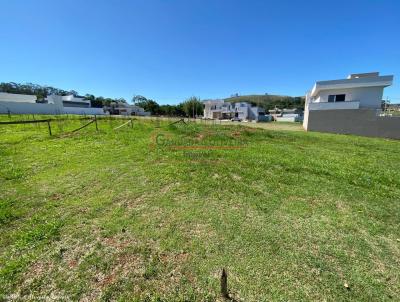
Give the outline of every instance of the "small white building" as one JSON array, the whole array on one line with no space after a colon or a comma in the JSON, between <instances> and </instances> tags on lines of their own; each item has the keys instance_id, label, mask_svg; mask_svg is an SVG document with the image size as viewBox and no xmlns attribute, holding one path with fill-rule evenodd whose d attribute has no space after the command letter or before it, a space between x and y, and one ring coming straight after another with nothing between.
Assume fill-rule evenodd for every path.
<instances>
[{"instance_id":1,"label":"small white building","mask_svg":"<svg viewBox=\"0 0 400 302\"><path fill-rule=\"evenodd\" d=\"M306 95L306 99L303 126L305 130L314 131L351 134L395 138L400 138L400 118L392 118L381 116L381 108L384 88L391 85L393 81L393 75L380 76L378 72L372 72L370 73L351 74L345 79L322 81L316 82L313 87Z\"/></svg>"},{"instance_id":2,"label":"small white building","mask_svg":"<svg viewBox=\"0 0 400 302\"><path fill-rule=\"evenodd\" d=\"M303 120L303 113L301 109L283 109L277 114L276 112L274 116L274 117L277 122L302 122Z\"/></svg>"}]
</instances>

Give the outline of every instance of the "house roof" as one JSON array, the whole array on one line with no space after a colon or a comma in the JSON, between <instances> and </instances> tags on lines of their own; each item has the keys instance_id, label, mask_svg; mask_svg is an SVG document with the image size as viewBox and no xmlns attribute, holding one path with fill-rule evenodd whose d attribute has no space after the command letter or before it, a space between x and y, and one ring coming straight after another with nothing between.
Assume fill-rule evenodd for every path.
<instances>
[{"instance_id":1,"label":"house roof","mask_svg":"<svg viewBox=\"0 0 400 302\"><path fill-rule=\"evenodd\" d=\"M311 91L311 96L316 96L319 92L323 90L334 89L341 89L363 87L384 87L392 85L393 79L393 75L379 76L379 73L366 73L364 74L352 74L346 79L333 80L325 81L320 81L316 82Z\"/></svg>"}]
</instances>

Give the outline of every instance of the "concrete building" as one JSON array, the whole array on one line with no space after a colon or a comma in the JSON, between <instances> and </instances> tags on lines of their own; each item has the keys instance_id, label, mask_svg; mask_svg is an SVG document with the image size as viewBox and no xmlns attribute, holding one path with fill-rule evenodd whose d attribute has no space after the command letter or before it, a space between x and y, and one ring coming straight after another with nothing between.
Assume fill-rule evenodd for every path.
<instances>
[{"instance_id":1,"label":"concrete building","mask_svg":"<svg viewBox=\"0 0 400 302\"><path fill-rule=\"evenodd\" d=\"M37 97L34 95L33 95L13 94L9 93L0 92L0 102L4 102L27 103L36 103Z\"/></svg>"},{"instance_id":2,"label":"concrete building","mask_svg":"<svg viewBox=\"0 0 400 302\"><path fill-rule=\"evenodd\" d=\"M145 116L149 116L152 114L149 112L147 112L142 108L138 106L124 103L118 103L114 102L109 105L111 106L106 106L105 105L104 110L107 114L116 115L126 115Z\"/></svg>"},{"instance_id":3,"label":"concrete building","mask_svg":"<svg viewBox=\"0 0 400 302\"><path fill-rule=\"evenodd\" d=\"M303 125L304 130L336 133L351 134L366 136L394 138L400 139L400 117L396 117L382 116L382 112L381 107L384 88L391 85L393 81L393 75L380 76L378 72L371 73L351 74L345 79L325 81L318 81L306 95L306 100Z\"/></svg>"},{"instance_id":4,"label":"concrete building","mask_svg":"<svg viewBox=\"0 0 400 302\"><path fill-rule=\"evenodd\" d=\"M67 96L51 95L44 100L39 102L36 97L33 95L13 94L0 92L0 114L74 114L99 115L106 114L102 108L92 108L89 101L81 97L76 97L72 95Z\"/></svg>"},{"instance_id":5,"label":"concrete building","mask_svg":"<svg viewBox=\"0 0 400 302\"><path fill-rule=\"evenodd\" d=\"M62 102L64 107L74 107L85 108L89 108L91 107L91 103L90 100L87 100L83 97L71 95L66 95L68 96L62 96Z\"/></svg>"},{"instance_id":6,"label":"concrete building","mask_svg":"<svg viewBox=\"0 0 400 302\"><path fill-rule=\"evenodd\" d=\"M246 102L238 102L236 103L226 102L223 100L207 100L203 102L204 104L204 118L209 119L235 119L239 120L260 121L267 121L268 119L265 113L264 109L256 106L252 106Z\"/></svg>"},{"instance_id":7,"label":"concrete building","mask_svg":"<svg viewBox=\"0 0 400 302\"><path fill-rule=\"evenodd\" d=\"M97 108L91 107L91 102L83 97L71 95L63 96L50 95L52 96L47 97L46 100L55 102L54 101L57 99L61 98L63 109L63 113L66 114L92 115L105 115L103 108Z\"/></svg>"}]
</instances>

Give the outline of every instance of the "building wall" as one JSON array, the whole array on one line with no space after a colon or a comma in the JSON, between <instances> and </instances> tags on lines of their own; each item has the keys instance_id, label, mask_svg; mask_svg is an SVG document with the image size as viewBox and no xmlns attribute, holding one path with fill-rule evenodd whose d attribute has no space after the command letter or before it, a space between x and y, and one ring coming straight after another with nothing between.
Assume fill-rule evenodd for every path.
<instances>
[{"instance_id":1,"label":"building wall","mask_svg":"<svg viewBox=\"0 0 400 302\"><path fill-rule=\"evenodd\" d=\"M356 101L345 101L343 102L313 102L308 104L308 109L311 110L332 110L345 109L359 109L360 107L360 102Z\"/></svg>"},{"instance_id":2,"label":"building wall","mask_svg":"<svg viewBox=\"0 0 400 302\"><path fill-rule=\"evenodd\" d=\"M257 107L249 107L248 118L250 120L256 120L257 122L259 114L258 111L259 113L259 108Z\"/></svg>"},{"instance_id":3,"label":"building wall","mask_svg":"<svg viewBox=\"0 0 400 302\"><path fill-rule=\"evenodd\" d=\"M75 107L86 108L90 108L90 103L77 102L69 101L63 101L63 106L66 107Z\"/></svg>"},{"instance_id":4,"label":"building wall","mask_svg":"<svg viewBox=\"0 0 400 302\"><path fill-rule=\"evenodd\" d=\"M36 103L37 97L34 95L15 94L9 93L0 92L0 102L19 102L32 103Z\"/></svg>"},{"instance_id":5,"label":"building wall","mask_svg":"<svg viewBox=\"0 0 400 302\"><path fill-rule=\"evenodd\" d=\"M305 117L303 126L307 131L313 131L346 134L350 134L373 137L380 137L396 139L400 139L400 117L378 116L379 111L371 109L342 109L340 110L318 110L308 111Z\"/></svg>"},{"instance_id":6,"label":"building wall","mask_svg":"<svg viewBox=\"0 0 400 302\"><path fill-rule=\"evenodd\" d=\"M308 128L308 124L309 110L310 112L309 108L309 104L307 101L305 104L304 116L303 121L303 127L307 132Z\"/></svg>"},{"instance_id":7,"label":"building wall","mask_svg":"<svg viewBox=\"0 0 400 302\"><path fill-rule=\"evenodd\" d=\"M33 103L11 102L0 102L0 114L8 114L9 112L12 114L63 114L63 109L62 105L58 104L49 104Z\"/></svg>"},{"instance_id":8,"label":"building wall","mask_svg":"<svg viewBox=\"0 0 400 302\"><path fill-rule=\"evenodd\" d=\"M103 109L101 108L90 108L68 107L64 107L62 101L62 97L53 95L48 97L49 104L22 102L13 101L9 102L0 101L0 114L8 114L9 112L12 114L74 114L97 115L104 114Z\"/></svg>"},{"instance_id":9,"label":"building wall","mask_svg":"<svg viewBox=\"0 0 400 302\"><path fill-rule=\"evenodd\" d=\"M105 113L103 109L101 108L93 108L75 107L64 107L63 109L63 113L66 114L88 115L104 115Z\"/></svg>"},{"instance_id":10,"label":"building wall","mask_svg":"<svg viewBox=\"0 0 400 302\"><path fill-rule=\"evenodd\" d=\"M300 122L299 117L295 116L291 116L285 117L287 116L284 116L280 117L276 117L276 121L279 122Z\"/></svg>"},{"instance_id":11,"label":"building wall","mask_svg":"<svg viewBox=\"0 0 400 302\"><path fill-rule=\"evenodd\" d=\"M328 102L328 96L336 94L346 94L346 101L360 101L360 108L373 108L377 109L381 108L381 104L383 93L384 87L364 87L344 89L333 89L320 91L317 98L318 102Z\"/></svg>"},{"instance_id":12,"label":"building wall","mask_svg":"<svg viewBox=\"0 0 400 302\"><path fill-rule=\"evenodd\" d=\"M302 122L303 120L303 115L297 114L284 114L281 116L279 116L274 119L279 122Z\"/></svg>"},{"instance_id":13,"label":"building wall","mask_svg":"<svg viewBox=\"0 0 400 302\"><path fill-rule=\"evenodd\" d=\"M241 103L236 103L234 104L234 108L232 109L235 115L236 109L238 113L238 118L243 120L247 120L248 119L249 109L249 104L248 104L244 102L239 102Z\"/></svg>"},{"instance_id":14,"label":"building wall","mask_svg":"<svg viewBox=\"0 0 400 302\"><path fill-rule=\"evenodd\" d=\"M221 110L222 106L224 103L224 101L222 100L215 100L211 101L205 101L204 104L204 114L203 112L204 118L213 119L214 113L214 111L212 110ZM214 109L212 108L216 107L216 109Z\"/></svg>"}]
</instances>

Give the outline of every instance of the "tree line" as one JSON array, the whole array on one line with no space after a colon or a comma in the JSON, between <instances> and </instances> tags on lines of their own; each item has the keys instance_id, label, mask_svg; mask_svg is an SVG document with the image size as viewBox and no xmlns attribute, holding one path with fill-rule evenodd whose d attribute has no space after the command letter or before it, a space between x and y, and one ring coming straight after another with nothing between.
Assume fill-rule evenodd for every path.
<instances>
[{"instance_id":1,"label":"tree line","mask_svg":"<svg viewBox=\"0 0 400 302\"><path fill-rule=\"evenodd\" d=\"M285 108L295 108L304 109L305 101L305 97L297 97L274 95L252 95L240 96L237 94L225 100L233 103L238 102L247 102L254 106L258 106L264 108L262 109L268 110L276 108L284 109Z\"/></svg>"},{"instance_id":2,"label":"tree line","mask_svg":"<svg viewBox=\"0 0 400 302\"><path fill-rule=\"evenodd\" d=\"M176 105L160 105L155 101L139 95L135 95L132 99L132 103L140 107L144 108L145 111L151 112L152 115L179 116L189 116L191 117L201 115L203 114L203 105L198 97L192 97ZM0 92L19 94L35 95L40 103L42 101L48 96L54 94L63 96L70 95L79 96L78 92L74 90L65 90L48 86L44 86L30 83L22 84L11 82L6 83L2 82L0 85ZM122 103L126 104L128 102L123 98L108 98L91 94L87 94L82 97L91 102L91 106L97 108L101 108L105 106L109 106L113 103Z\"/></svg>"},{"instance_id":3,"label":"tree line","mask_svg":"<svg viewBox=\"0 0 400 302\"><path fill-rule=\"evenodd\" d=\"M176 105L159 105L156 101L140 95L135 95L132 99L132 103L140 107L154 115L172 116L193 117L203 115L203 104L198 97L191 97ZM297 97L266 95L256 95L240 96L237 94L225 100L231 102L247 102L265 109L284 108L304 108L304 97ZM31 83L21 84L10 82L8 83L0 83L0 92L20 94L36 95L39 102L46 98L48 95L55 94L64 96L69 95L79 96L78 92L74 90L65 90L48 86L43 86ZM109 106L113 103L122 103L126 104L128 102L123 98L108 98L91 94L86 94L83 97L91 102L91 106L97 108L101 108L105 106Z\"/></svg>"},{"instance_id":4,"label":"tree line","mask_svg":"<svg viewBox=\"0 0 400 302\"><path fill-rule=\"evenodd\" d=\"M78 92L74 90L67 90L56 88L49 86L44 86L30 83L22 84L12 82L6 83L2 82L0 85L0 92L19 94L34 95L36 96L39 102L43 101L46 97L53 94L58 95L64 96L69 95L79 96ZM83 97L91 102L91 106L97 108L101 108L104 106L109 106L113 102L117 102L126 103L126 100L122 98L105 98L101 96L97 97L91 94L87 94Z\"/></svg>"},{"instance_id":5,"label":"tree line","mask_svg":"<svg viewBox=\"0 0 400 302\"><path fill-rule=\"evenodd\" d=\"M31 95L36 95L38 100L42 100L49 95L54 94L65 96L66 95L78 95L77 91L72 90L68 91L61 89L56 88L49 86L43 86L35 84L30 83L22 84L12 82L6 83L2 82L0 85L0 92Z\"/></svg>"},{"instance_id":6,"label":"tree line","mask_svg":"<svg viewBox=\"0 0 400 302\"><path fill-rule=\"evenodd\" d=\"M159 105L156 101L152 100L140 95L135 95L132 100L133 104L138 106L144 108L144 110L149 112L153 115L173 116L192 117L203 115L203 104L198 97L191 97L184 101L176 105Z\"/></svg>"}]
</instances>

